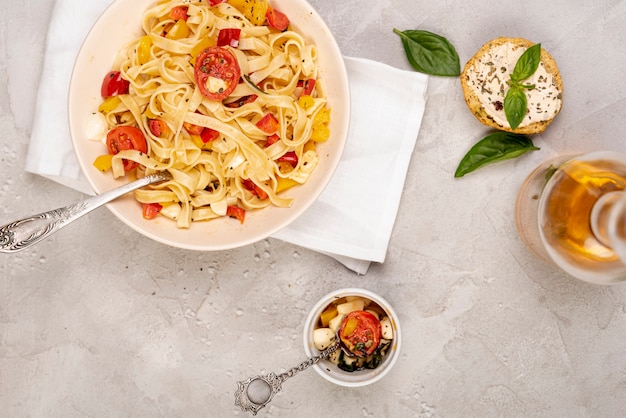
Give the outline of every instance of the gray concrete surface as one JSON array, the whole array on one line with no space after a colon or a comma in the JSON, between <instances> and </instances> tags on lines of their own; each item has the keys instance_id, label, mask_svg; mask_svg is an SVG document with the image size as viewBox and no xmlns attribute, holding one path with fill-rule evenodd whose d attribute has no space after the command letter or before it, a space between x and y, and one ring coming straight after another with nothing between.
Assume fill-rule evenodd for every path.
<instances>
[{"instance_id":1,"label":"gray concrete surface","mask_svg":"<svg viewBox=\"0 0 626 418\"><path fill-rule=\"evenodd\" d=\"M303 360L301 329L308 312L318 298L337 287L360 286L381 294L393 304L402 321L404 338L401 358L386 378L372 386L355 389L335 387L310 370L284 383L283 390L259 416L284 417L521 417L623 417L626 403L626 286L600 287L581 282L533 258L517 237L513 214L515 195L526 175L540 162L557 154L606 149L626 151L626 1L562 1L543 2L380 0L375 2L310 0L335 33L343 54L376 60L409 70L402 48L391 28L432 30L453 41L464 64L485 41L501 35L525 37L543 44L554 56L562 72L566 91L563 111L536 143L543 150L454 180L453 173L465 152L486 132L466 109L458 79L431 78L428 103L385 264L373 265L366 276L355 275L331 258L272 239L229 252L199 253L162 246L129 229L104 208L29 250L13 255L0 255L0 417L214 417L245 416L232 404L236 381L261 372L281 372ZM23 171L38 87L48 24L54 1L22 2L0 1L0 224L81 199L82 194Z\"/></svg>"}]
</instances>

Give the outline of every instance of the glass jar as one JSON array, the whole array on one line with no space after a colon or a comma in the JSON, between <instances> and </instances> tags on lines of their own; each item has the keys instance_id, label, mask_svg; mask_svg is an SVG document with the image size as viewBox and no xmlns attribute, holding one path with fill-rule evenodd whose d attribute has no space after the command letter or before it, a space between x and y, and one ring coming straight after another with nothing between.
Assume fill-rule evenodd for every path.
<instances>
[{"instance_id":1,"label":"glass jar","mask_svg":"<svg viewBox=\"0 0 626 418\"><path fill-rule=\"evenodd\" d=\"M626 155L608 150L575 156L561 156L543 163L532 172L522 186L518 194L515 212L517 229L522 240L533 253L540 258L552 262L574 277L594 284L611 284L626 281Z\"/></svg>"}]
</instances>

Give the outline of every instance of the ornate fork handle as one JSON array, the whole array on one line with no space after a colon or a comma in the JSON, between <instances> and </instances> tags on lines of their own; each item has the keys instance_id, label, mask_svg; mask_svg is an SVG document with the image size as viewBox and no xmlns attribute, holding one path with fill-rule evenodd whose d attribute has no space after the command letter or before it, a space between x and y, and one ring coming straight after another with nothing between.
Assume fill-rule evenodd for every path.
<instances>
[{"instance_id":1,"label":"ornate fork handle","mask_svg":"<svg viewBox=\"0 0 626 418\"><path fill-rule=\"evenodd\" d=\"M9 253L20 251L29 247L48 237L70 223L79 218L113 200L137 189L153 183L171 179L171 175L167 171L150 175L99 195L92 197L80 202L12 222L0 227L0 252Z\"/></svg>"}]
</instances>

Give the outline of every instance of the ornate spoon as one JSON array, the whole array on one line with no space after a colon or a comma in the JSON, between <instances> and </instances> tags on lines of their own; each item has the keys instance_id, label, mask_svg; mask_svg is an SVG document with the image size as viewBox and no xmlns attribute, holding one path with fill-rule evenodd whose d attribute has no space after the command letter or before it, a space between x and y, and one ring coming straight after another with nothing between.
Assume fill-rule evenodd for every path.
<instances>
[{"instance_id":1,"label":"ornate spoon","mask_svg":"<svg viewBox=\"0 0 626 418\"><path fill-rule=\"evenodd\" d=\"M137 180L99 195L92 197L80 202L12 222L0 227L0 253L13 253L27 248L46 238L77 219L113 200L137 189L153 183L160 182L171 179L171 175L167 172L159 172Z\"/></svg>"},{"instance_id":2,"label":"ornate spoon","mask_svg":"<svg viewBox=\"0 0 626 418\"><path fill-rule=\"evenodd\" d=\"M281 389L282 383L289 378L328 357L340 348L347 356L365 358L377 348L380 342L380 322L370 314L362 311L354 311L344 317L334 339L334 343L322 351L316 356L312 357L296 366L279 375L272 373L252 377L244 381L237 382L238 387L235 393L235 405L240 407L244 411L252 412L253 416L261 409L266 406ZM346 325L352 321L361 322L361 319L353 319L361 314L373 317L376 322L370 324L374 326L373 333L356 335L354 326L351 330L346 330ZM347 345L346 341L355 341L353 335L363 342L351 348ZM375 338L371 340L367 348L360 345L371 339L373 334L377 334ZM364 335L366 339L361 339Z\"/></svg>"},{"instance_id":3,"label":"ornate spoon","mask_svg":"<svg viewBox=\"0 0 626 418\"><path fill-rule=\"evenodd\" d=\"M340 339L336 339L335 343L316 356L312 357L296 366L281 374L277 375L272 372L266 375L259 375L246 380L237 382L238 387L235 393L235 405L240 407L243 412L251 412L255 416L259 410L266 406L281 389L282 383L289 378L328 357L333 353L340 348Z\"/></svg>"}]
</instances>

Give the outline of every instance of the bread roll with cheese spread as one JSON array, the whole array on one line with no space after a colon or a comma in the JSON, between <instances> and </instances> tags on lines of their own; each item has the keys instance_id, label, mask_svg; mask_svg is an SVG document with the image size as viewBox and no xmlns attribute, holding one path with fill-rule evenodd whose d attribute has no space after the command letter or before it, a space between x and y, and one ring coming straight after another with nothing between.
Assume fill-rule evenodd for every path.
<instances>
[{"instance_id":1,"label":"bread roll with cheese spread","mask_svg":"<svg viewBox=\"0 0 626 418\"><path fill-rule=\"evenodd\" d=\"M552 56L542 48L539 67L535 73L522 83L535 85L535 89L524 89L527 99L527 112L519 126L513 130L507 120L503 106L505 97L509 87L507 83L519 58L525 50L535 44L525 39L519 38L499 37L485 44L466 64L460 78L466 103L476 118L485 125L499 130L522 134L535 134L543 132L561 110L563 90L561 75Z\"/></svg>"}]
</instances>

